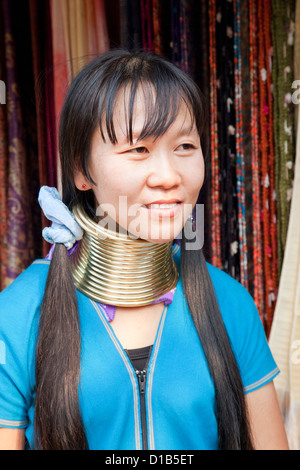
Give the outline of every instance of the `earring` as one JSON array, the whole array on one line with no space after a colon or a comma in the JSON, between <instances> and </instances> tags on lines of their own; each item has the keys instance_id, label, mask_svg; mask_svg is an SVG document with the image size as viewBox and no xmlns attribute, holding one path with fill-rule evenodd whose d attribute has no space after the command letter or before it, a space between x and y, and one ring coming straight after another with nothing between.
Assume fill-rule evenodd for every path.
<instances>
[{"instance_id":1,"label":"earring","mask_svg":"<svg viewBox=\"0 0 300 470\"><path fill-rule=\"evenodd\" d=\"M86 189L86 184L82 184L82 189Z\"/></svg>"},{"instance_id":2,"label":"earring","mask_svg":"<svg viewBox=\"0 0 300 470\"><path fill-rule=\"evenodd\" d=\"M190 225L192 231L195 232L196 228L196 220L192 212L188 217L188 222Z\"/></svg>"}]
</instances>

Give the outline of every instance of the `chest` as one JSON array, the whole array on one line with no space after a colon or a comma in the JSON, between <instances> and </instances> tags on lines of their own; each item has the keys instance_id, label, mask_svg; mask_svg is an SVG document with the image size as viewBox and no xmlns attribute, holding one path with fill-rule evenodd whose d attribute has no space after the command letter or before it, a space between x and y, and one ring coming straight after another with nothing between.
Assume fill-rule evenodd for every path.
<instances>
[{"instance_id":1,"label":"chest","mask_svg":"<svg viewBox=\"0 0 300 470\"><path fill-rule=\"evenodd\" d=\"M146 384L143 397L140 392L138 380L128 357L120 341L112 327L99 312L101 322L96 332L96 324L89 332L89 337L84 332L82 350L81 403L84 423L88 433L91 447L105 449L143 449L143 431L142 420L146 420L148 449L183 449L212 448L216 445L217 433L214 409L214 390L200 343L192 323L184 311L173 304L163 311L158 325L147 371ZM146 415L142 413L143 404Z\"/></svg>"},{"instance_id":2,"label":"chest","mask_svg":"<svg viewBox=\"0 0 300 470\"><path fill-rule=\"evenodd\" d=\"M153 345L164 308L164 303L162 302L157 304L139 308L116 308L116 313L114 319L110 324L110 325L119 341L124 349L135 349Z\"/></svg>"}]
</instances>

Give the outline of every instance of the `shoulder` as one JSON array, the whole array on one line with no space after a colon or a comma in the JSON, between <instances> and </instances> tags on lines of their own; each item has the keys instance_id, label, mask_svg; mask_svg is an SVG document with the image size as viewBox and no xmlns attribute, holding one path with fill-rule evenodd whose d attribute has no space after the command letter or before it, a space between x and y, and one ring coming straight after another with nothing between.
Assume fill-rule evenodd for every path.
<instances>
[{"instance_id":1,"label":"shoulder","mask_svg":"<svg viewBox=\"0 0 300 470\"><path fill-rule=\"evenodd\" d=\"M252 297L245 287L226 273L208 264L208 268L214 287L221 312L222 318L228 334L242 377L246 393L255 390L270 381L277 375L279 371L270 350L264 328L258 310Z\"/></svg>"},{"instance_id":2,"label":"shoulder","mask_svg":"<svg viewBox=\"0 0 300 470\"><path fill-rule=\"evenodd\" d=\"M207 269L213 286L220 310L223 323L228 334L229 340L237 361L246 393L250 392L260 387L273 379L279 372L270 350L264 328L257 308L251 295L243 285L227 273L207 262L206 263ZM180 250L173 256L179 267L180 261Z\"/></svg>"},{"instance_id":3,"label":"shoulder","mask_svg":"<svg viewBox=\"0 0 300 470\"><path fill-rule=\"evenodd\" d=\"M231 276L222 270L214 266L208 262L206 262L207 269L219 304L223 319L226 322L230 321L230 317L234 321L233 317L240 313L241 309L248 311L248 316L252 314L257 315L257 310L252 297L245 287ZM172 251L174 261L180 271L181 251L180 246L174 244Z\"/></svg>"},{"instance_id":4,"label":"shoulder","mask_svg":"<svg viewBox=\"0 0 300 470\"><path fill-rule=\"evenodd\" d=\"M215 267L209 263L206 263L218 300L224 311L231 310L231 311L235 308L243 307L244 308L256 309L254 302L252 297L245 287L238 281L228 274L220 269Z\"/></svg>"},{"instance_id":5,"label":"shoulder","mask_svg":"<svg viewBox=\"0 0 300 470\"><path fill-rule=\"evenodd\" d=\"M30 292L37 290L42 287L44 287L50 265L50 261L45 259L37 259L26 269L7 287L0 293L2 299L6 296L10 295L13 293L17 294L19 292L30 287Z\"/></svg>"},{"instance_id":6,"label":"shoulder","mask_svg":"<svg viewBox=\"0 0 300 470\"><path fill-rule=\"evenodd\" d=\"M8 298L12 296L16 296L17 300L20 297L25 298L40 294L40 292L44 290L50 264L50 261L45 259L36 260L26 269L7 287L3 290L0 294L1 301L5 301Z\"/></svg>"},{"instance_id":7,"label":"shoulder","mask_svg":"<svg viewBox=\"0 0 300 470\"><path fill-rule=\"evenodd\" d=\"M258 310L252 296L244 286L225 272L207 263L208 270L213 284L223 321L228 333L232 345L234 349L241 350L251 343L255 343L259 339L265 342L265 334Z\"/></svg>"},{"instance_id":8,"label":"shoulder","mask_svg":"<svg viewBox=\"0 0 300 470\"><path fill-rule=\"evenodd\" d=\"M50 263L45 260L36 260L25 270L5 289L0 294L0 419L0 423L9 427L25 427L28 423L27 411L31 405L35 380L34 368L35 360L35 348L37 336L38 322L40 314L40 308L43 297Z\"/></svg>"},{"instance_id":9,"label":"shoulder","mask_svg":"<svg viewBox=\"0 0 300 470\"><path fill-rule=\"evenodd\" d=\"M6 321L12 325L18 322L22 323L28 320L32 317L40 306L43 298L46 283L50 262L47 260L36 260L26 269L7 287L0 293L0 317L1 327Z\"/></svg>"}]
</instances>

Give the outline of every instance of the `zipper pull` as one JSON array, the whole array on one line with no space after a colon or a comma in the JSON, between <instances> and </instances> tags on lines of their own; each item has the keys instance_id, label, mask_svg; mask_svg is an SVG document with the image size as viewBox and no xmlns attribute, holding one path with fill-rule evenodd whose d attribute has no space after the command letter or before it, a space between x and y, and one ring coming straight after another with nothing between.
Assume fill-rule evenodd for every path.
<instances>
[{"instance_id":1,"label":"zipper pull","mask_svg":"<svg viewBox=\"0 0 300 470\"><path fill-rule=\"evenodd\" d=\"M145 370L140 371L136 370L136 374L138 379L140 391L140 393L144 393L145 392L146 378L146 374L147 374Z\"/></svg>"}]
</instances>

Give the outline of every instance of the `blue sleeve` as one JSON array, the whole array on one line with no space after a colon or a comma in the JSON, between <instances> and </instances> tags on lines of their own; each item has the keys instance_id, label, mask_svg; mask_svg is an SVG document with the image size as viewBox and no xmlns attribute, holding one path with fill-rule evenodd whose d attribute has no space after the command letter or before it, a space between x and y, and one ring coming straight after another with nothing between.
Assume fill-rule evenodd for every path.
<instances>
[{"instance_id":1,"label":"blue sleeve","mask_svg":"<svg viewBox=\"0 0 300 470\"><path fill-rule=\"evenodd\" d=\"M34 393L34 377L35 349L38 318L40 304L45 285L46 275L49 263L45 264L33 264L26 270L10 285L0 293L0 427L21 428L26 428L28 424L28 410L33 405Z\"/></svg>"},{"instance_id":2,"label":"blue sleeve","mask_svg":"<svg viewBox=\"0 0 300 470\"><path fill-rule=\"evenodd\" d=\"M242 285L227 274L213 267L209 266L209 270L213 282L220 307L224 323L227 330L240 372L244 387L245 394L253 391L273 380L279 371L272 355L258 311L252 297Z\"/></svg>"}]
</instances>

